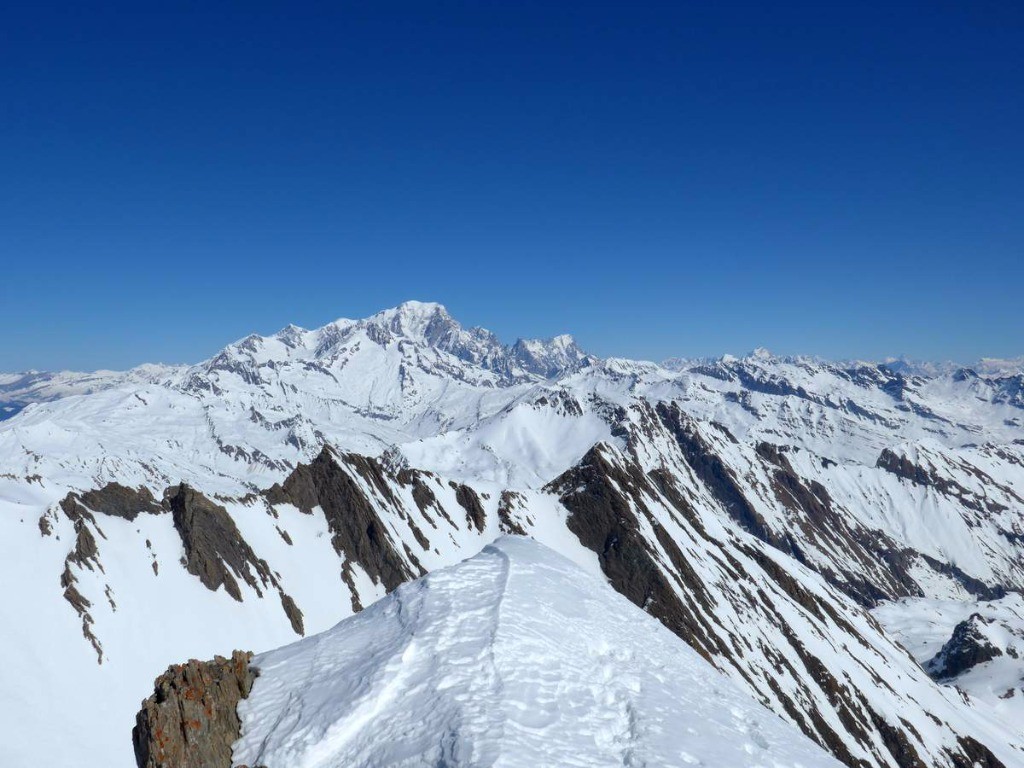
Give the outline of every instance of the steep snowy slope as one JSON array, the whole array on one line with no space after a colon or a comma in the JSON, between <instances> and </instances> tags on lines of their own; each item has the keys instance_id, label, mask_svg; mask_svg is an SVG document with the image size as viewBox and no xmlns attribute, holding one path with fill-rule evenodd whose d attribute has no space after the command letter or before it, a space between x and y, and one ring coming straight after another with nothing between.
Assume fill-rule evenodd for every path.
<instances>
[{"instance_id":1,"label":"steep snowy slope","mask_svg":"<svg viewBox=\"0 0 1024 768\"><path fill-rule=\"evenodd\" d=\"M680 766L839 766L825 752L742 693L678 639L591 574L529 539L504 537L468 561L438 571L402 587L368 609L324 633L256 657L252 663L259 673L249 698L241 702L242 735L235 748L234 763L272 768L410 766L590 766L623 765Z\"/></svg>"},{"instance_id":2,"label":"steep snowy slope","mask_svg":"<svg viewBox=\"0 0 1024 768\"><path fill-rule=\"evenodd\" d=\"M656 617L763 703L795 724L848 765L958 765L994 757L978 744L978 739L1009 765L1021 764L1020 738L1011 727L973 715L958 698L937 687L912 659L847 599L802 565L734 525L714 497L713 486L694 489L692 495L673 476L660 470L645 472L636 460L608 446L599 446L550 487L571 512L566 525L597 553L602 569L614 587Z\"/></svg>"},{"instance_id":3,"label":"steep snowy slope","mask_svg":"<svg viewBox=\"0 0 1024 768\"><path fill-rule=\"evenodd\" d=\"M126 735L139 702L168 663L243 647L263 650L324 629L419 575L473 555L500 533L526 533L603 574L615 588L654 615L753 695L851 765L962 765L981 743L1012 765L1021 731L977 722L969 701L947 696L858 609L904 597L986 601L1024 587L1024 379L1012 365L920 373L871 364L841 365L764 353L671 365L590 358L566 337L504 346L485 330L463 328L439 305L412 302L369 318L246 338L195 367L138 369L124 374L38 374L0 379L19 411L0 422L0 580L21 586L4 601L2 652L32 663L0 670L0 683L18 694L0 702L0 719L13 724L14 738L0 742L0 765L74 764L75 747L38 736L53 716L63 719L102 766L131 764Z\"/></svg>"}]
</instances>

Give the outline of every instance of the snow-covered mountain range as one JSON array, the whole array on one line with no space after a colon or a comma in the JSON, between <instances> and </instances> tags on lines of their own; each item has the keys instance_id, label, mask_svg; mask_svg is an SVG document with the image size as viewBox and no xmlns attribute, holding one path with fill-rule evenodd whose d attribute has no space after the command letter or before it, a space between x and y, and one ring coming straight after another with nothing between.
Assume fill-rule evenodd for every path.
<instances>
[{"instance_id":1,"label":"snow-covered mountain range","mask_svg":"<svg viewBox=\"0 0 1024 768\"><path fill-rule=\"evenodd\" d=\"M130 725L155 676L170 663L244 647L264 651L326 629L413 579L473 556L502 533L525 534L573 560L645 610L741 690L849 766L1024 765L1024 730L1006 702L1024 697L1024 668L1008 635L999 658L981 659L954 674L929 663L967 617L1024 589L1024 371L1018 361L987 361L973 368L779 358L766 353L660 364L589 356L567 336L504 345L486 330L462 328L440 305L410 302L365 319L242 339L198 366L147 366L124 373L0 374L0 571L7 586L0 651L25 663L6 667L0 680L13 695L0 702L0 716L14 735L0 742L0 765L82 765L83 752L103 765L131 766ZM945 639L915 616L938 601L954 607ZM997 663L999 686L950 685ZM56 718L69 738L44 738Z\"/></svg>"}]
</instances>

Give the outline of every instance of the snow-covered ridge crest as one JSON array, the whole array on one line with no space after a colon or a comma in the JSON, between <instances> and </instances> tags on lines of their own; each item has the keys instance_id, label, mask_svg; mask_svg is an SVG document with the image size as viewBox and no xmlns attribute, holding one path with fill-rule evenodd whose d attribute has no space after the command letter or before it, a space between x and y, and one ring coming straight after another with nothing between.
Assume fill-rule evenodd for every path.
<instances>
[{"instance_id":1,"label":"snow-covered ridge crest","mask_svg":"<svg viewBox=\"0 0 1024 768\"><path fill-rule=\"evenodd\" d=\"M472 558L405 585L373 606L322 634L256 657L251 664L260 672L249 697L239 705L243 731L234 751L235 764L280 766L341 765L353 767L443 765L455 768L484 765L529 768L542 765L706 765L727 768L763 764L827 768L841 765L800 733L746 696L659 623L590 574L540 544L522 537L502 537Z\"/></svg>"}]
</instances>

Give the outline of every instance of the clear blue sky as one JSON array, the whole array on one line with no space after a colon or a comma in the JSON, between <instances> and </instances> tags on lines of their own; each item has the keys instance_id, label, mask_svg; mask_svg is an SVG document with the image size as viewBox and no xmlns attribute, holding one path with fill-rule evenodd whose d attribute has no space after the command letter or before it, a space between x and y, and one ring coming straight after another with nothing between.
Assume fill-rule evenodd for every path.
<instances>
[{"instance_id":1,"label":"clear blue sky","mask_svg":"<svg viewBox=\"0 0 1024 768\"><path fill-rule=\"evenodd\" d=\"M897 355L960 359L1024 354L1024 3L1005 0L850 3L680 2L673 3L481 2L457 3L195 3L7 4L0 33L0 369L125 367L146 361L195 362L250 331L269 333L292 321L310 328L340 316L362 316L411 298L444 302L463 323L487 326L505 339L570 331L594 353L652 358L743 352L755 346L836 357Z\"/></svg>"}]
</instances>

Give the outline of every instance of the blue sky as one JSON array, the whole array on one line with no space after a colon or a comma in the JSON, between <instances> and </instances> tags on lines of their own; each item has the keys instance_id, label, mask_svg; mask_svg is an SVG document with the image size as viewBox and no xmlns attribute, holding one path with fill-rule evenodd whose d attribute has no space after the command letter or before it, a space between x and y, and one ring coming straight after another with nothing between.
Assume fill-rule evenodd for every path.
<instances>
[{"instance_id":1,"label":"blue sky","mask_svg":"<svg viewBox=\"0 0 1024 768\"><path fill-rule=\"evenodd\" d=\"M193 4L156 11L151 4L12 4L0 28L0 370L125 367L146 361L191 362L252 331L269 333L292 321L310 328L340 316L359 317L410 298L441 301L465 324L486 326L506 339L571 332L594 353L651 358L743 352L759 345L780 352L871 358L894 354L957 360L1024 354L1024 5L1010 2L830 3L502 3L463 3Z\"/></svg>"}]
</instances>

